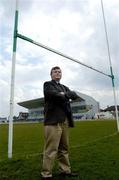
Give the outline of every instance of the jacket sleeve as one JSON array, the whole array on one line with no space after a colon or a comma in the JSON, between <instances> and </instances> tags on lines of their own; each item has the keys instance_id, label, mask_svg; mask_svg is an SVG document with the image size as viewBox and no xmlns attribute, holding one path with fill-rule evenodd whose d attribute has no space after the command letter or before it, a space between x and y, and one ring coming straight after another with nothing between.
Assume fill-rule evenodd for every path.
<instances>
[{"instance_id":1,"label":"jacket sleeve","mask_svg":"<svg viewBox=\"0 0 119 180\"><path fill-rule=\"evenodd\" d=\"M71 91L68 87L64 87L66 88L66 93L65 94L66 98L73 100L75 100L80 97L76 94L76 92L75 91Z\"/></svg>"},{"instance_id":2,"label":"jacket sleeve","mask_svg":"<svg viewBox=\"0 0 119 180\"><path fill-rule=\"evenodd\" d=\"M44 85L44 94L46 99L48 100L63 101L65 100L65 93L64 95L62 94L61 93L61 92L54 88L54 86L49 82L45 82Z\"/></svg>"}]
</instances>

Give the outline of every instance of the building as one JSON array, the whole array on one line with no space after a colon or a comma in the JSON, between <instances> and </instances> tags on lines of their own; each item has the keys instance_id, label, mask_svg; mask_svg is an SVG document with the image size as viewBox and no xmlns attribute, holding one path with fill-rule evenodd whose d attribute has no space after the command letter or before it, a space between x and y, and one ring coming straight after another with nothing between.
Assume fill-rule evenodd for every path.
<instances>
[{"instance_id":1,"label":"building","mask_svg":"<svg viewBox=\"0 0 119 180\"><path fill-rule=\"evenodd\" d=\"M100 112L99 102L98 102L92 97L88 95L81 93L77 92L77 93L80 98L75 101L72 101L71 104L72 109L73 113L74 120L75 119L93 119L96 113Z\"/></svg>"},{"instance_id":2,"label":"building","mask_svg":"<svg viewBox=\"0 0 119 180\"><path fill-rule=\"evenodd\" d=\"M110 113L115 117L116 117L116 113L115 110L116 112L115 107L113 104L113 106L109 106L103 110L105 111L103 112L109 112ZM117 105L118 116L119 118L119 105Z\"/></svg>"},{"instance_id":3,"label":"building","mask_svg":"<svg viewBox=\"0 0 119 180\"><path fill-rule=\"evenodd\" d=\"M105 109L104 110L105 112L109 111L110 112L115 112L115 106L113 105L114 106L109 106ZM117 105L117 109L119 112L119 105Z\"/></svg>"},{"instance_id":4,"label":"building","mask_svg":"<svg viewBox=\"0 0 119 180\"><path fill-rule=\"evenodd\" d=\"M28 117L29 113L25 112L19 112L19 117L18 115L17 120L24 121L28 119Z\"/></svg>"},{"instance_id":5,"label":"building","mask_svg":"<svg viewBox=\"0 0 119 180\"><path fill-rule=\"evenodd\" d=\"M8 122L7 117L0 117L0 123L7 123Z\"/></svg>"},{"instance_id":6,"label":"building","mask_svg":"<svg viewBox=\"0 0 119 180\"><path fill-rule=\"evenodd\" d=\"M105 111L97 113L95 115L95 119L115 119L114 115L110 112L109 111L103 112Z\"/></svg>"},{"instance_id":7,"label":"building","mask_svg":"<svg viewBox=\"0 0 119 180\"><path fill-rule=\"evenodd\" d=\"M73 116L75 120L82 119L92 119L96 116L94 115L100 111L99 104L95 99L90 96L78 92L76 93L80 96L79 97L77 100L71 101L71 106L73 114ZM20 102L18 104L23 107L28 109L28 114L29 114L27 118L28 120L37 121L42 121L44 117L44 98L39 98L37 99L33 99L28 101Z\"/></svg>"}]
</instances>

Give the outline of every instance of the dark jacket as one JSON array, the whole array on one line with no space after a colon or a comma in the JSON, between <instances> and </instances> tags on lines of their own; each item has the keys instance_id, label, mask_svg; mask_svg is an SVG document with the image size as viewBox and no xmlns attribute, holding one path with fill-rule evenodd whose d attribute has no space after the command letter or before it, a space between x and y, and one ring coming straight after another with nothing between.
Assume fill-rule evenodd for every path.
<instances>
[{"instance_id":1,"label":"dark jacket","mask_svg":"<svg viewBox=\"0 0 119 180\"><path fill-rule=\"evenodd\" d=\"M74 91L72 91L67 87L61 84L57 84L57 82L53 80L49 81L44 83L44 98L45 102L44 109L44 124L47 125L56 125L57 123L64 122L66 117L67 117L70 128L74 126L70 104L70 100L74 100L79 97L78 96ZM64 92L66 94L64 95L60 94L60 92Z\"/></svg>"}]
</instances>

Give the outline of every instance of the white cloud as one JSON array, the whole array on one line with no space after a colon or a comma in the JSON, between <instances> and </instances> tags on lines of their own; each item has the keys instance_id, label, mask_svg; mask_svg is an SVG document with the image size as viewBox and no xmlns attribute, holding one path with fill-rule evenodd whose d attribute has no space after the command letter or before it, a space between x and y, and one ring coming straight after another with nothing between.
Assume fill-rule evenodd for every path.
<instances>
[{"instance_id":1,"label":"white cloud","mask_svg":"<svg viewBox=\"0 0 119 180\"><path fill-rule=\"evenodd\" d=\"M103 20L100 0L99 1L89 0L85 1L61 0L62 1L54 0L50 1L24 0L26 1L21 0L19 3L19 20L18 29L19 33L25 35L30 38L53 48L75 58L88 65L110 74L110 70L106 44ZM111 84L111 79L89 69L79 64L73 62L27 42L23 41L18 38L17 41L16 75L15 82L15 112L16 114L23 109L17 105L17 102L31 99L41 97L43 94L42 90L44 81L50 80L49 72L52 66L59 65L63 72L62 83L66 84L72 89L77 90L90 95L100 102L102 108L113 104L113 96ZM0 102L1 116L8 116L9 112L10 81L11 75L12 43L14 19L14 15L15 1L2 0L0 3L0 17L2 24L0 27L0 38L1 42L0 57L0 94L2 98ZM118 71L119 63L119 53L118 49L119 45L119 23L119 15L118 11L119 7L119 0L104 0L104 5L109 39L112 64L115 76L116 92L119 96L119 75ZM117 101L119 105L119 102L118 96Z\"/></svg>"}]
</instances>

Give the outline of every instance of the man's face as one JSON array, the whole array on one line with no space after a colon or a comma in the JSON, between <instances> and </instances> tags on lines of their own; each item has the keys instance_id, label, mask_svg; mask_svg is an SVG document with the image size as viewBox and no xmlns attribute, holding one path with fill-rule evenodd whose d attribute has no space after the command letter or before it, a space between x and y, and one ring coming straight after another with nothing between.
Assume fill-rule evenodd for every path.
<instances>
[{"instance_id":1,"label":"man's face","mask_svg":"<svg viewBox=\"0 0 119 180\"><path fill-rule=\"evenodd\" d=\"M61 79L62 75L61 69L54 69L56 70L52 70L51 76L52 80L59 81Z\"/></svg>"}]
</instances>

